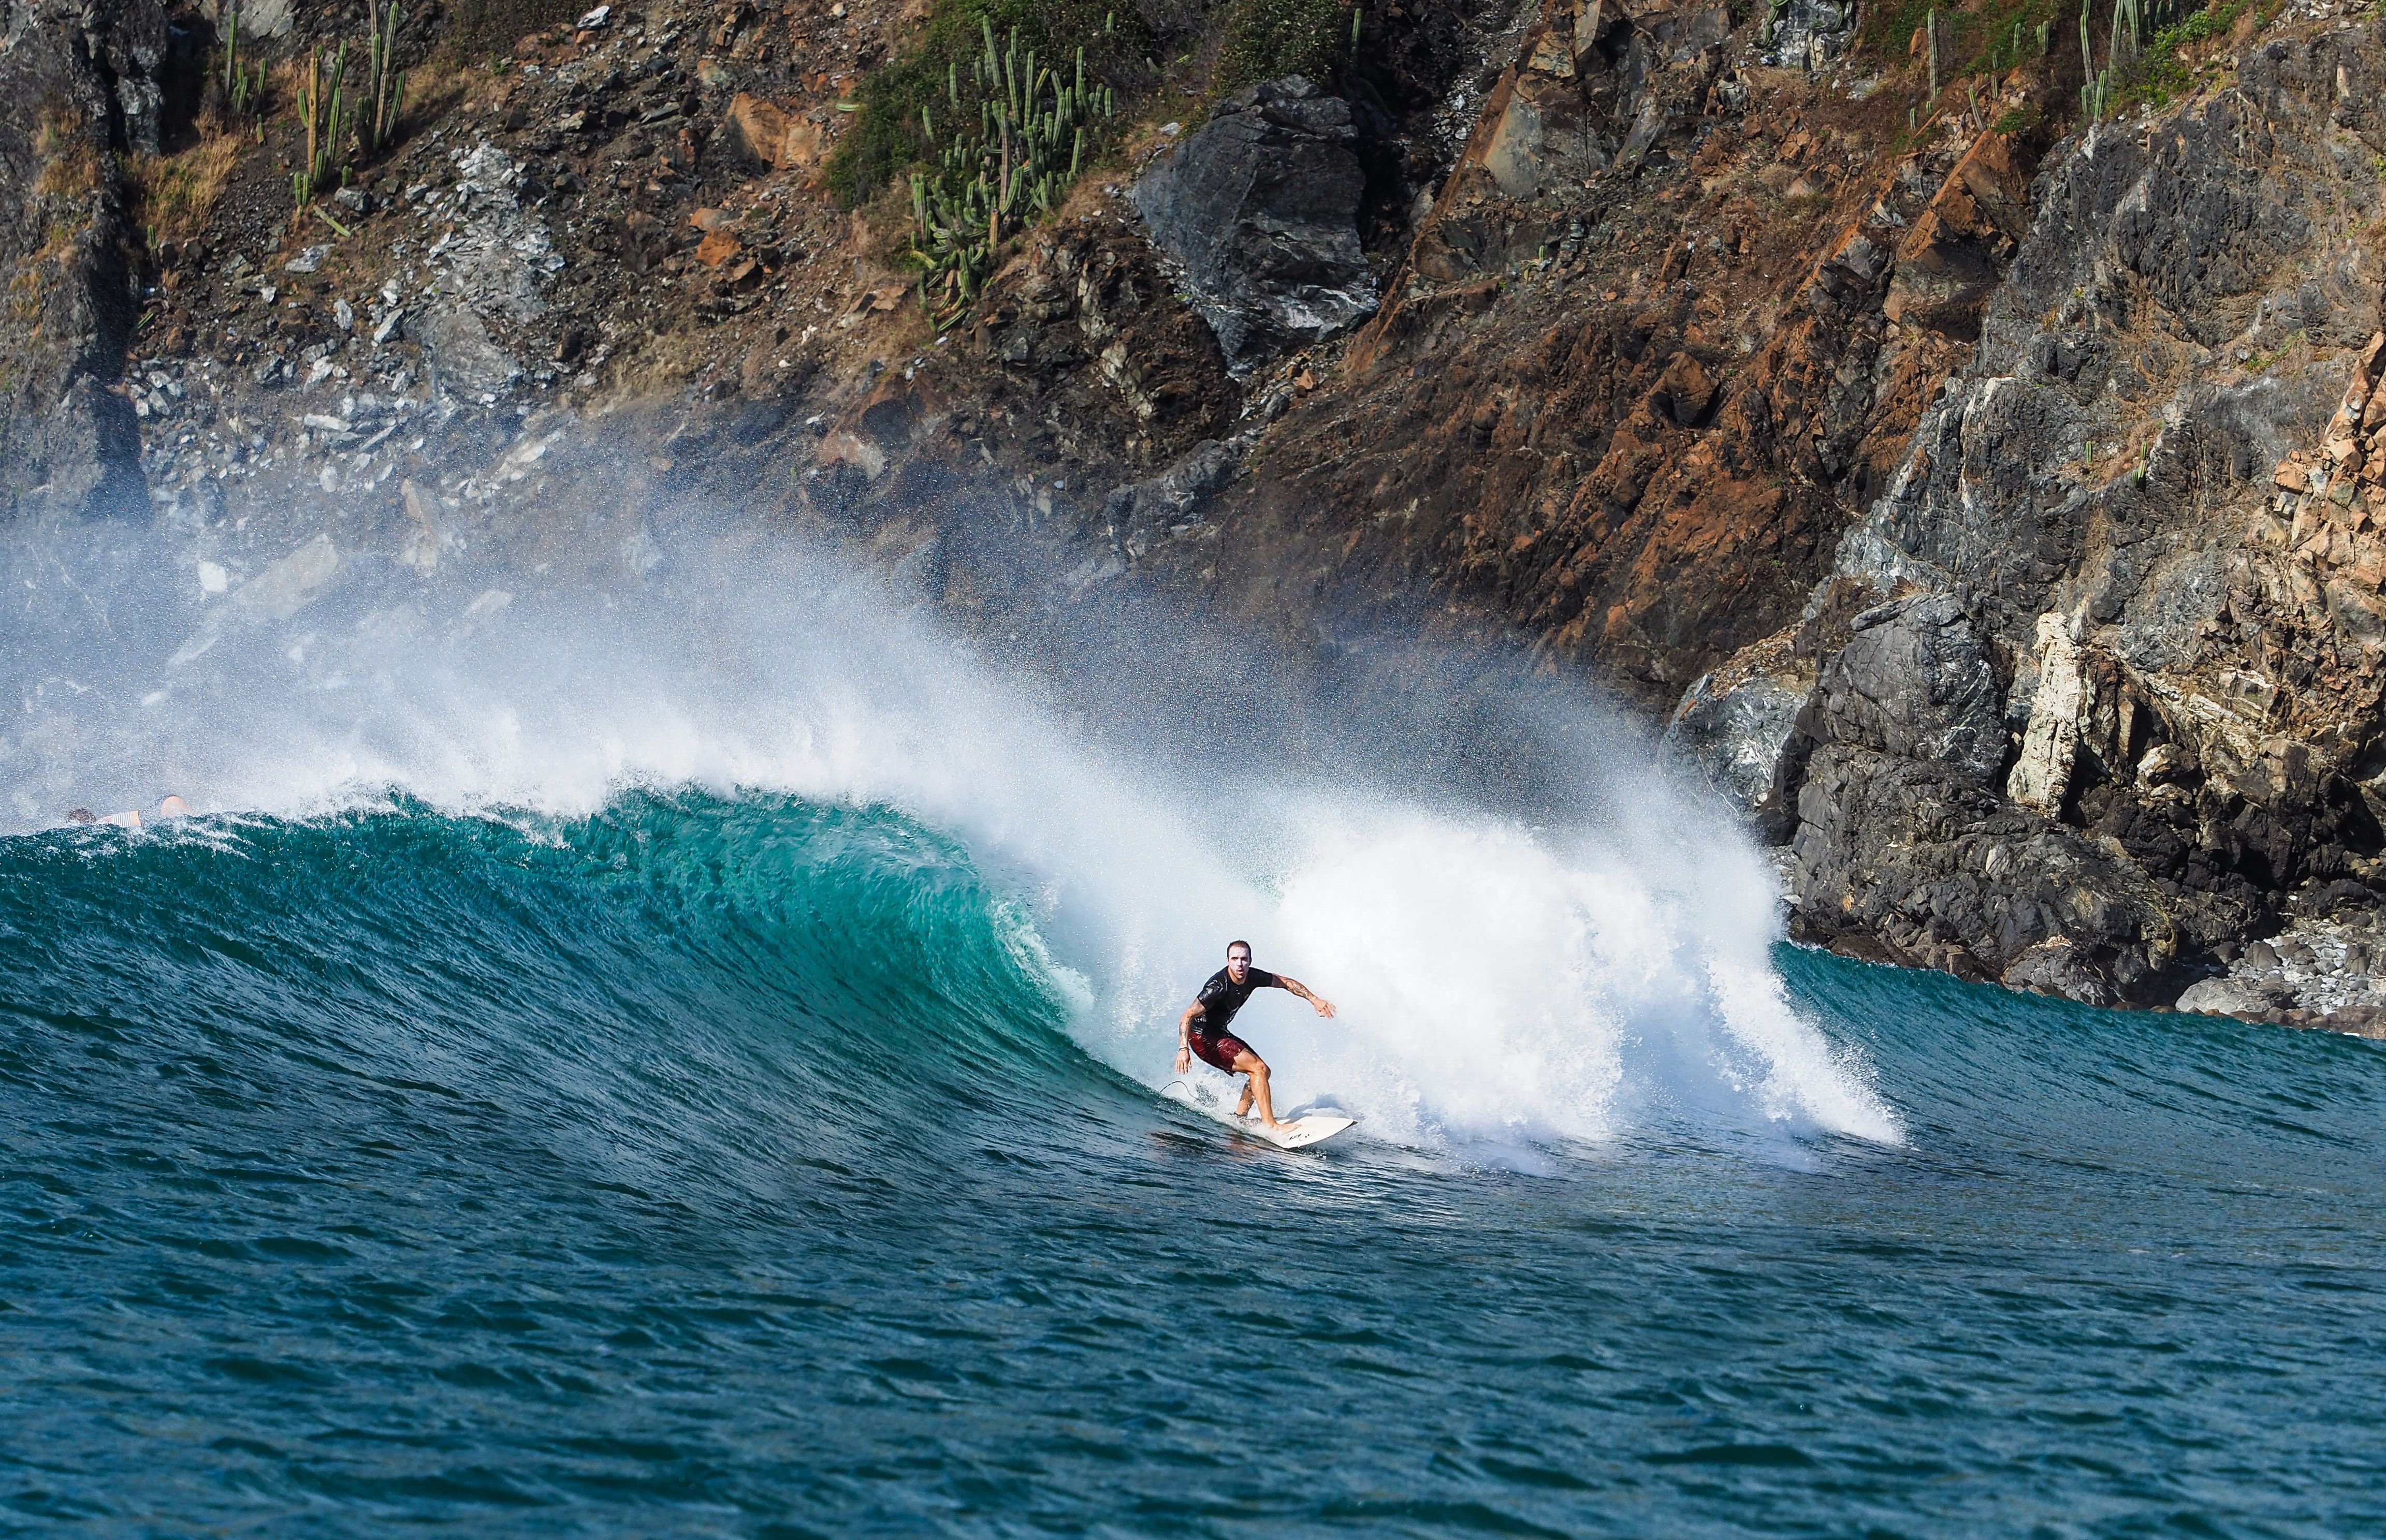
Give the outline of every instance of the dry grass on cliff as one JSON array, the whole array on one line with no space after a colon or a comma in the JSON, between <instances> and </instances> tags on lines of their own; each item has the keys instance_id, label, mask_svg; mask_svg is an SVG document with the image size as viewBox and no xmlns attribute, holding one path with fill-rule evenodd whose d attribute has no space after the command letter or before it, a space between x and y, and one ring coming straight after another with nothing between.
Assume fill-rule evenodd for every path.
<instances>
[{"instance_id":1,"label":"dry grass on cliff","mask_svg":"<svg viewBox=\"0 0 2386 1540\"><path fill-rule=\"evenodd\" d=\"M54 106L42 112L33 143L41 166L32 184L31 216L40 222L41 245L20 262L7 282L6 305L8 318L23 326L37 326L49 296L96 211L96 196L105 186L105 169L80 117L68 109Z\"/></svg>"},{"instance_id":2,"label":"dry grass on cliff","mask_svg":"<svg viewBox=\"0 0 2386 1540\"><path fill-rule=\"evenodd\" d=\"M126 168L127 188L132 219L151 244L191 240L202 233L248 145L239 133L210 133L191 148L168 156L134 156Z\"/></svg>"},{"instance_id":3,"label":"dry grass on cliff","mask_svg":"<svg viewBox=\"0 0 2386 1540\"><path fill-rule=\"evenodd\" d=\"M79 116L60 107L43 112L36 132L34 148L42 165L33 183L33 193L41 198L78 201L99 190L104 181L101 163Z\"/></svg>"}]
</instances>

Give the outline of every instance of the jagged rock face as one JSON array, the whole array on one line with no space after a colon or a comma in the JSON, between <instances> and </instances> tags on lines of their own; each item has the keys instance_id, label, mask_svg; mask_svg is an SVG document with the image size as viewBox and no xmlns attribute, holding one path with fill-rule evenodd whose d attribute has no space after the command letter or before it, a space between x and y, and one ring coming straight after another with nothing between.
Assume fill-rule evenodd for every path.
<instances>
[{"instance_id":1,"label":"jagged rock face","mask_svg":"<svg viewBox=\"0 0 2386 1540\"><path fill-rule=\"evenodd\" d=\"M1297 76L1255 86L1223 104L1207 123L1138 182L1134 197L1156 244L1185 266L1197 306L1210 324L1231 368L1246 371L1275 349L1336 337L1375 312L1378 295L1358 236L1357 215L1365 185L1350 105Z\"/></svg>"},{"instance_id":2,"label":"jagged rock face","mask_svg":"<svg viewBox=\"0 0 2386 1540\"><path fill-rule=\"evenodd\" d=\"M1149 562L1266 607L1288 570L1307 572L1312 609L1354 615L1353 632L1419 611L1448 632L1517 636L1660 711L1738 649L1780 632L1830 567L1840 536L1889 482L1942 377L1967 358L1990 294L2027 229L2033 146L1982 130L2008 104L1990 100L1903 147L1906 114L1882 96L1856 104L1802 76L1750 73L1754 27L1734 35L1728 8L1694 0L1544 7L1486 98L1458 165L1430 200L1377 316L1352 339L1338 371L1269 432L1265 467L1224 494L1211 524L1233 531L1224 546L1155 545Z\"/></svg>"},{"instance_id":3,"label":"jagged rock face","mask_svg":"<svg viewBox=\"0 0 2386 1540\"><path fill-rule=\"evenodd\" d=\"M1834 742L1815 749L1799 793L1799 828L1793 842L1793 932L1863 955L2063 994L2092 1003L2157 1003L2166 998L2164 973L2176 960L2177 943L2160 893L2141 870L2078 831L2026 812L1952 767Z\"/></svg>"},{"instance_id":4,"label":"jagged rock face","mask_svg":"<svg viewBox=\"0 0 2386 1540\"><path fill-rule=\"evenodd\" d=\"M1831 0L1787 0L1786 4L1775 5L1769 0L1769 25L1764 37L1767 62L1820 71L1840 56L1854 28L1858 7L1854 3L1836 4Z\"/></svg>"},{"instance_id":5,"label":"jagged rock face","mask_svg":"<svg viewBox=\"0 0 2386 1540\"><path fill-rule=\"evenodd\" d=\"M446 229L427 254L442 274L439 292L405 323L423 345L436 387L453 396L490 406L511 388L523 373L519 360L490 335L489 325L527 322L546 309L544 295L566 263L554 250L544 220L521 205L520 167L499 148L483 139L457 156L457 181L429 200L425 211Z\"/></svg>"},{"instance_id":6,"label":"jagged rock face","mask_svg":"<svg viewBox=\"0 0 2386 1540\"><path fill-rule=\"evenodd\" d=\"M0 281L9 299L0 317L0 507L18 516L145 512L132 404L108 390L119 376L135 314L127 263L122 187L114 152L157 149L159 93L156 77L166 49L165 18L157 0L110 0L72 6L16 0L6 8L0 51Z\"/></svg>"},{"instance_id":7,"label":"jagged rock face","mask_svg":"<svg viewBox=\"0 0 2386 1540\"><path fill-rule=\"evenodd\" d=\"M2367 903L2381 847L2375 783L2382 737L2386 489L2367 480L2374 400L2386 369L2379 252L2367 237L2385 205L2371 166L2386 146L2386 29L2371 24L2251 49L2233 90L2133 129L2108 125L2053 158L2031 194L2036 216L1981 312L1978 355L1924 416L1889 491L1840 544L1833 582L1887 592L1922 586L1970 616L2011 745L2010 772L1929 735L1824 732L1802 765L1793 738L1776 758L1776 781L1797 784L1800 924L1811 934L1882 947L1893 956L2081 996L2162 1001L2189 975L2158 976L2277 926L2289 904ZM1830 681L1872 672L1877 646L1860 632L1824 670L1809 714L1836 723ZM1975 226L2009 227L1990 198L1975 197Z\"/></svg>"},{"instance_id":8,"label":"jagged rock face","mask_svg":"<svg viewBox=\"0 0 2386 1540\"><path fill-rule=\"evenodd\" d=\"M1158 477L1114 490L1105 501L1104 519L1112 544L1124 560L1134 561L1147 553L1154 537L1168 527L1199 519L1199 507L1230 482L1238 465L1235 449L1213 440L1204 440L1180 461Z\"/></svg>"}]
</instances>

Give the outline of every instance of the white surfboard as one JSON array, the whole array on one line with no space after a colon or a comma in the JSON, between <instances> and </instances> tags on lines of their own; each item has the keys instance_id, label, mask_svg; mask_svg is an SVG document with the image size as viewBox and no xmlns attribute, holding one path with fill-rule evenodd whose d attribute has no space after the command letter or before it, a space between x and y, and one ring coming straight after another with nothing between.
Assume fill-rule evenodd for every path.
<instances>
[{"instance_id":1,"label":"white surfboard","mask_svg":"<svg viewBox=\"0 0 2386 1540\"><path fill-rule=\"evenodd\" d=\"M1297 1149L1317 1145L1356 1126L1356 1119L1333 1114L1314 1113L1282 1121L1272 1131L1254 1120L1236 1121L1247 1133L1287 1149Z\"/></svg>"},{"instance_id":2,"label":"white surfboard","mask_svg":"<svg viewBox=\"0 0 2386 1540\"><path fill-rule=\"evenodd\" d=\"M1162 1094L1234 1128L1286 1149L1302 1148L1320 1144L1356 1126L1357 1120L1335 1113L1316 1112L1280 1121L1273 1131L1254 1119L1235 1118L1213 1099L1205 1099L1182 1080L1169 1082L1162 1089Z\"/></svg>"}]
</instances>

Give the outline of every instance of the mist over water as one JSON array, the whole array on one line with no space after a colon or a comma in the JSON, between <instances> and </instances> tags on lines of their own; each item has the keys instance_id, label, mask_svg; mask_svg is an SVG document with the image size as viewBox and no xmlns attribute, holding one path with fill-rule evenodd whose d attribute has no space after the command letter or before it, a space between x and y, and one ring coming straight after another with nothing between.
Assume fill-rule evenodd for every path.
<instances>
[{"instance_id":1,"label":"mist over water","mask_svg":"<svg viewBox=\"0 0 2386 1540\"><path fill-rule=\"evenodd\" d=\"M1687 1115L1753 1131L1899 1136L1864 1072L1783 1003L1766 952L1777 933L1768 876L1752 850L1709 811L1678 795L1586 692L1480 678L1457 711L1422 654L1397 690L1326 689L1149 617L1078 636L1058 628L998 659L875 578L797 543L688 536L644 578L610 581L521 571L432 591L404 569L327 562L320 538L220 598L204 596L184 562L139 563L108 607L160 621L46 640L12 686L23 707L0 754L10 819L21 831L57 822L67 807L146 807L177 791L203 811L306 819L405 796L453 815L587 817L632 787L791 795L820 803L889 808L961 841L992 880L1015 892L1081 1005L1071 1032L1090 1053L1149 1085L1169 1080L1175 1016L1235 936L1345 1008L1332 1023L1271 992L1241 1019L1277 1068L1283 1106L1325 1098L1364 1119L1372 1134L1423 1145L1608 1137L1627 1119Z\"/></svg>"}]
</instances>

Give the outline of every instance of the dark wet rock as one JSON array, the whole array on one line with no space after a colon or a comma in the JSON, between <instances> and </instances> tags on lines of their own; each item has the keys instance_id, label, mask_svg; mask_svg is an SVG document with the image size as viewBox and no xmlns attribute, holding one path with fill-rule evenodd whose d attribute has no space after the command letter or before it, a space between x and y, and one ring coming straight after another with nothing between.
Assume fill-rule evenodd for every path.
<instances>
[{"instance_id":1,"label":"dark wet rock","mask_svg":"<svg viewBox=\"0 0 2386 1540\"><path fill-rule=\"evenodd\" d=\"M2083 948L2062 933L2031 945L2007 964L1999 981L2009 988L2070 998L2088 1005L2112 1006L2118 997L2102 970L2096 967Z\"/></svg>"},{"instance_id":2,"label":"dark wet rock","mask_svg":"<svg viewBox=\"0 0 2386 1540\"><path fill-rule=\"evenodd\" d=\"M1796 825L1791 745L1795 728L1814 689L1816 674L1813 659L1797 656L1792 632L1786 632L1739 655L1723 668L1701 677L1685 695L1664 733L1664 750L1692 764L1710 786L1772 843L1787 841Z\"/></svg>"},{"instance_id":3,"label":"dark wet rock","mask_svg":"<svg viewBox=\"0 0 2386 1540\"><path fill-rule=\"evenodd\" d=\"M2077 831L2016 807L1953 765L1909 759L1868 747L1833 742L1814 750L1800 791L1791 876L1796 928L1810 938L1832 943L1850 931L1865 932L1890 948L1898 960L1975 977L2001 979L2095 1003L2161 1001L2177 944L2159 890L2133 866Z\"/></svg>"},{"instance_id":4,"label":"dark wet rock","mask_svg":"<svg viewBox=\"0 0 2386 1540\"><path fill-rule=\"evenodd\" d=\"M1184 265L1195 303L1211 325L1232 369L1247 370L1275 350L1337 336L1375 312L1378 295L1358 236L1357 216L1365 182L1350 106L1299 76L1253 86L1222 105L1209 121L1138 182L1134 197L1156 244Z\"/></svg>"}]
</instances>

